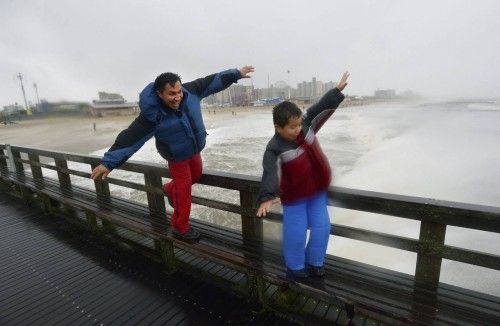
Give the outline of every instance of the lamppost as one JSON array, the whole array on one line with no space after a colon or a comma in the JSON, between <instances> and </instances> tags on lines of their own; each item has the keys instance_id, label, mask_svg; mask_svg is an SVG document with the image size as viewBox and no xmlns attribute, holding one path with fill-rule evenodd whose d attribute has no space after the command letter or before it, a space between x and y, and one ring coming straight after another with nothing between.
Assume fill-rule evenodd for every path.
<instances>
[{"instance_id":1,"label":"lamppost","mask_svg":"<svg viewBox=\"0 0 500 326\"><path fill-rule=\"evenodd\" d=\"M288 82L288 99L292 98L291 97L291 91L290 76L290 70L287 70Z\"/></svg>"}]
</instances>

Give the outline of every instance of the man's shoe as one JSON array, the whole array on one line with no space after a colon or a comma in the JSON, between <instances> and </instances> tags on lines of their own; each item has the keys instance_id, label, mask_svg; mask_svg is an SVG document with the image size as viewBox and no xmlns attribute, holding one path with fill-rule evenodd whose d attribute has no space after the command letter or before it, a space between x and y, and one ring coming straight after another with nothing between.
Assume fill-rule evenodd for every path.
<instances>
[{"instance_id":1,"label":"man's shoe","mask_svg":"<svg viewBox=\"0 0 500 326\"><path fill-rule=\"evenodd\" d=\"M302 281L308 278L310 276L305 268L298 270L292 270L287 268L286 274L286 278L291 280L294 281Z\"/></svg>"},{"instance_id":2,"label":"man's shoe","mask_svg":"<svg viewBox=\"0 0 500 326\"><path fill-rule=\"evenodd\" d=\"M326 274L324 267L325 266L321 266L319 267L307 264L306 267L310 275L310 276L315 277L321 278L325 276Z\"/></svg>"},{"instance_id":3,"label":"man's shoe","mask_svg":"<svg viewBox=\"0 0 500 326\"><path fill-rule=\"evenodd\" d=\"M168 184L169 183L167 183L163 185L162 189L165 197L167 197L168 202L171 207L173 208L174 206L172 199L171 199L169 194L168 193L166 189Z\"/></svg>"},{"instance_id":4,"label":"man's shoe","mask_svg":"<svg viewBox=\"0 0 500 326\"><path fill-rule=\"evenodd\" d=\"M199 239L200 237L200 233L194 229L192 228L190 228L187 232L183 233L180 233L178 230L174 229L172 231L173 236L181 240L188 241L195 241Z\"/></svg>"}]
</instances>

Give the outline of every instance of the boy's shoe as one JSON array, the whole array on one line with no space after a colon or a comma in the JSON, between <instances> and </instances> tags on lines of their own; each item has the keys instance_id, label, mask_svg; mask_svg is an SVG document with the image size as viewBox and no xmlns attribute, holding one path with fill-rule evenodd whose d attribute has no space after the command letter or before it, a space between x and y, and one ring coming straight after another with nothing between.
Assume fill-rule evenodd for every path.
<instances>
[{"instance_id":1,"label":"boy's shoe","mask_svg":"<svg viewBox=\"0 0 500 326\"><path fill-rule=\"evenodd\" d=\"M186 241L191 241L191 242L195 241L199 239L201 235L200 234L198 231L192 228L190 228L187 232L183 233L181 233L177 230L176 229L172 229L172 233L175 238Z\"/></svg>"},{"instance_id":2,"label":"boy's shoe","mask_svg":"<svg viewBox=\"0 0 500 326\"><path fill-rule=\"evenodd\" d=\"M168 202L171 207L174 207L172 199L171 199L169 194L168 193L166 189L167 189L167 187L168 183L167 183L163 185L162 189L165 197L167 197Z\"/></svg>"},{"instance_id":3,"label":"boy's shoe","mask_svg":"<svg viewBox=\"0 0 500 326\"><path fill-rule=\"evenodd\" d=\"M319 267L307 264L306 267L310 275L310 276L315 277L321 278L325 276L326 274L324 267L325 266L321 266Z\"/></svg>"},{"instance_id":4,"label":"boy's shoe","mask_svg":"<svg viewBox=\"0 0 500 326\"><path fill-rule=\"evenodd\" d=\"M309 274L305 268L298 270L292 270L288 268L287 269L286 274L286 278L295 281L302 281L306 280L309 276Z\"/></svg>"}]
</instances>

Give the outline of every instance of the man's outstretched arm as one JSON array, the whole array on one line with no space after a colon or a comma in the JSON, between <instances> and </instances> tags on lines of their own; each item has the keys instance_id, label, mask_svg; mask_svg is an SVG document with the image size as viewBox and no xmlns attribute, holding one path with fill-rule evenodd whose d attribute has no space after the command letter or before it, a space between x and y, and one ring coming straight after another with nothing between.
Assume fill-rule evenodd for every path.
<instances>
[{"instance_id":1,"label":"man's outstretched arm","mask_svg":"<svg viewBox=\"0 0 500 326\"><path fill-rule=\"evenodd\" d=\"M185 83L183 85L186 89L202 98L206 97L212 94L216 93L225 89L242 78L250 78L250 73L254 72L254 67L250 66L245 66L240 69L231 69L227 70L201 78L195 80L191 82Z\"/></svg>"},{"instance_id":2,"label":"man's outstretched arm","mask_svg":"<svg viewBox=\"0 0 500 326\"><path fill-rule=\"evenodd\" d=\"M121 165L133 155L138 150L143 146L145 142L151 138L154 134L155 125L149 121L141 114L132 122L132 123L128 128L124 130L119 134L111 148L105 153L100 165L93 169L91 176L93 180L99 179L102 175L102 179L105 179L110 172L115 168Z\"/></svg>"}]
</instances>

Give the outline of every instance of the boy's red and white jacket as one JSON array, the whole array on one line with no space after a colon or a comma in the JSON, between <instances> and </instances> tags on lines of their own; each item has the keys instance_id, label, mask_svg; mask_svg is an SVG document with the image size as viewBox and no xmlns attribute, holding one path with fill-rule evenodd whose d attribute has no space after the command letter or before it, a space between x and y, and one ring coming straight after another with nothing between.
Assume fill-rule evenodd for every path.
<instances>
[{"instance_id":1,"label":"boy's red and white jacket","mask_svg":"<svg viewBox=\"0 0 500 326\"><path fill-rule=\"evenodd\" d=\"M331 182L331 169L327 158L322 151L316 134L322 126L329 118L343 100L345 96L335 87L326 93L319 101L308 109L304 117L301 132L295 141L289 141L283 138L277 133L271 139L267 145L263 160L263 175L258 200L260 202L280 197L283 204L289 204L299 199L313 195L318 192L326 190Z\"/></svg>"}]
</instances>

